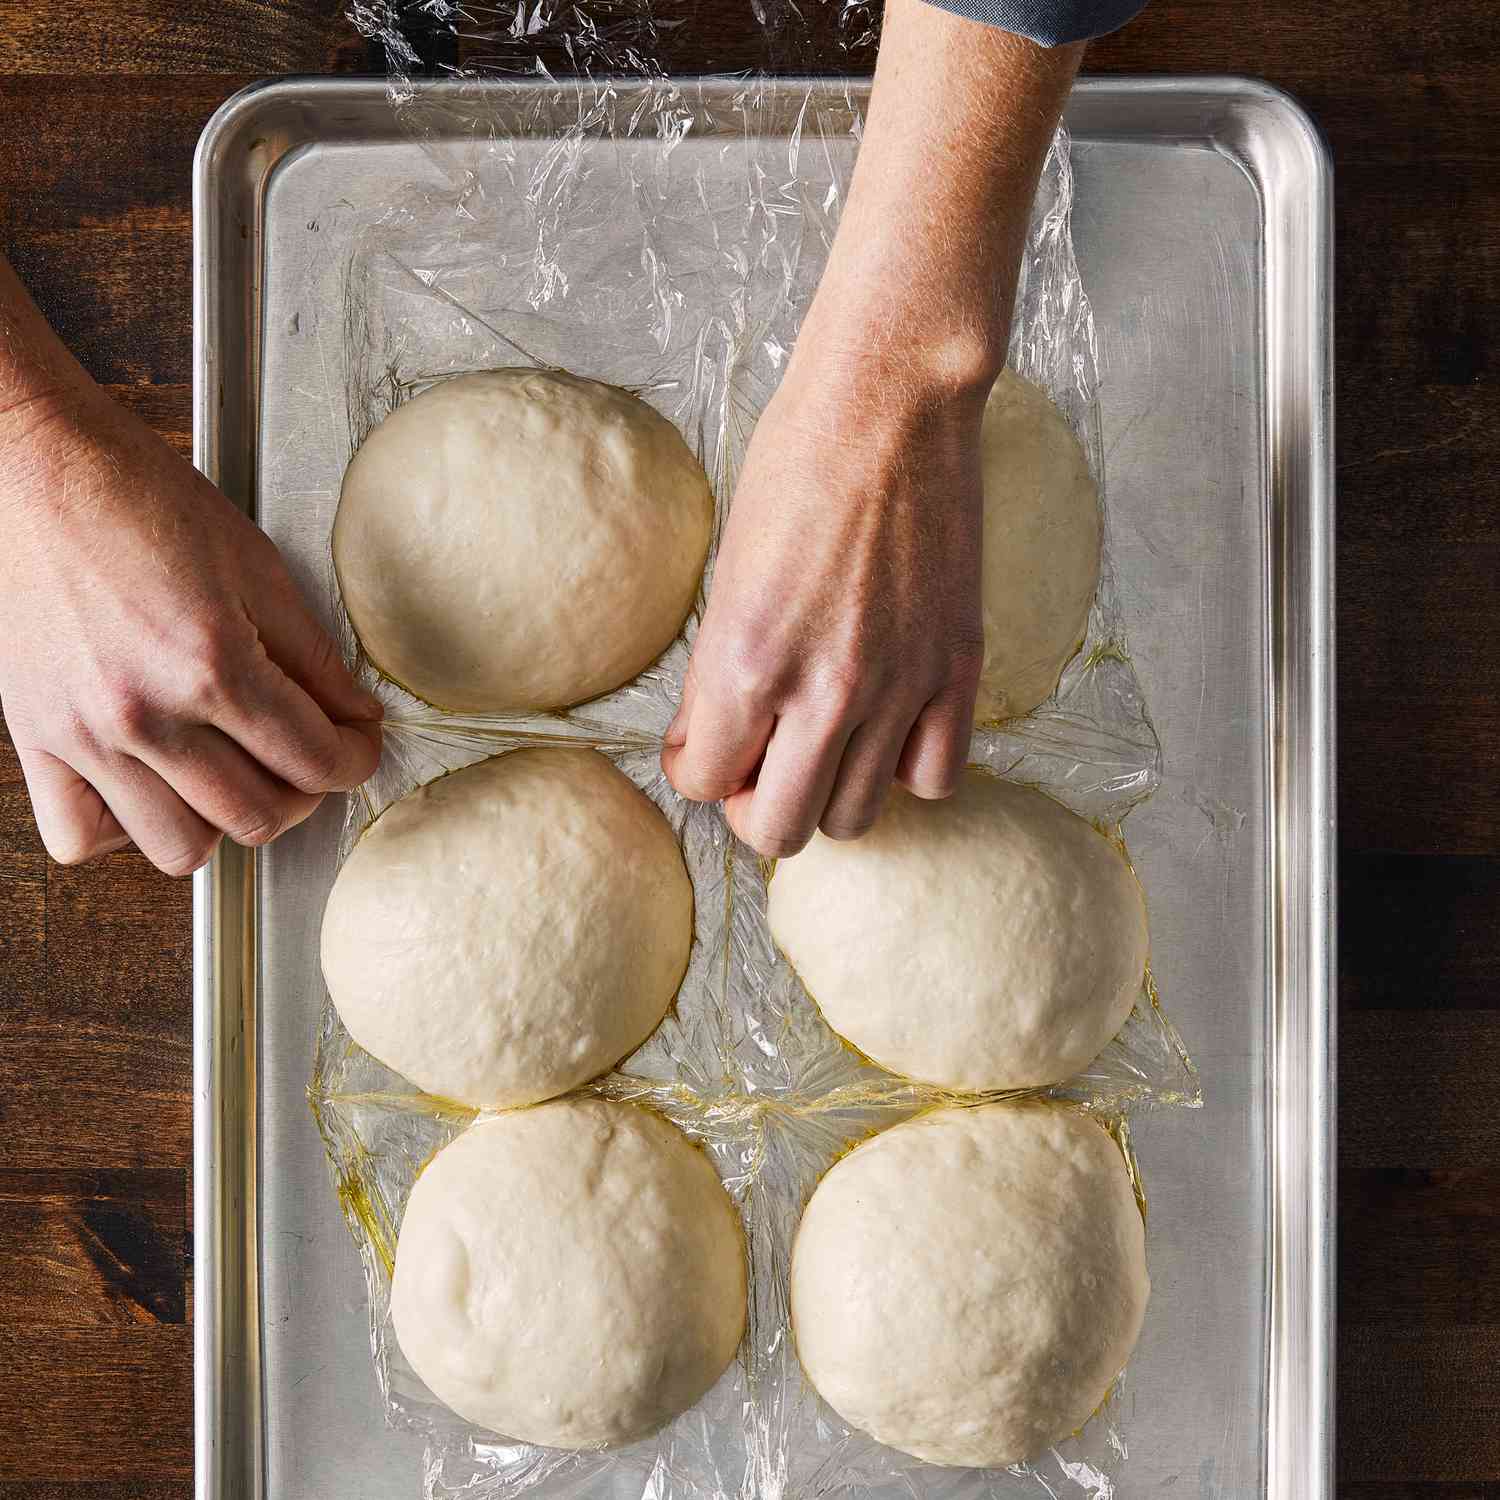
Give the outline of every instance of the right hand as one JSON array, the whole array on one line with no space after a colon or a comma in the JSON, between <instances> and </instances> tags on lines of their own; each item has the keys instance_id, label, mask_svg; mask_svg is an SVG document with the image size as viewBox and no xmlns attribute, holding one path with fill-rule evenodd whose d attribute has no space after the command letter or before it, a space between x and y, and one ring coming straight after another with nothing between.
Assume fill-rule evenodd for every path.
<instances>
[{"instance_id":1,"label":"right hand","mask_svg":"<svg viewBox=\"0 0 1500 1500\"><path fill-rule=\"evenodd\" d=\"M245 845L263 845L309 816L327 791L353 788L369 776L379 760L381 704L355 683L334 642L310 614L273 543L219 492L140 422L92 389L46 397L0 417L0 643L0 704L18 753L42 839L53 859L70 865L133 843L164 873L181 877L205 864L223 834Z\"/></svg>"},{"instance_id":2,"label":"right hand","mask_svg":"<svg viewBox=\"0 0 1500 1500\"><path fill-rule=\"evenodd\" d=\"M694 800L721 800L735 834L770 859L795 855L819 828L832 839L856 839L872 828L894 781L927 799L951 796L966 760L983 646L979 569L983 523L978 434L992 368L973 381L922 381L909 345L889 368L874 338L856 336L848 345L810 317L781 386L756 425L720 547L708 603L688 667L681 709L665 737L662 767L679 794Z\"/></svg>"}]
</instances>

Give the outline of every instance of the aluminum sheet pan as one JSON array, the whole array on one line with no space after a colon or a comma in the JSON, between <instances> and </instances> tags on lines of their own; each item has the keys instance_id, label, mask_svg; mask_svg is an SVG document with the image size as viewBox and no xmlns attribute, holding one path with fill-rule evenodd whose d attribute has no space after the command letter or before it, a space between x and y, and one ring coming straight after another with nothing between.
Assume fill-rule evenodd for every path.
<instances>
[{"instance_id":1,"label":"aluminum sheet pan","mask_svg":"<svg viewBox=\"0 0 1500 1500\"><path fill-rule=\"evenodd\" d=\"M1290 99L1262 85L1233 78L1081 82L1067 110L1077 176L1076 251L1098 324L1102 429L1128 637L1166 751L1163 789L1130 818L1131 853L1151 895L1156 977L1204 1079L1204 1110L1138 1121L1134 1134L1150 1187L1153 1303L1128 1384L1130 1451L1115 1495L1214 1500L1323 1500L1332 1493L1333 805L1329 162L1316 132ZM304 1094L318 1010L315 938L337 846L340 810L334 805L263 852L224 847L195 883L195 1261L197 1494L205 1500L412 1500L420 1491L420 1444L384 1427L368 1346L362 1271L336 1202ZM268 457L319 431L304 415L324 402L330 434L343 421L341 376L307 326L339 313L308 299L323 266L347 251L347 227L396 183L423 178L431 164L395 127L381 81L310 79L263 84L231 99L207 126L195 175L195 455L197 464L271 533L314 598L327 594L322 544L303 523L307 494L260 488ZM324 484L329 453L307 451L307 474ZM811 84L861 96L865 83Z\"/></svg>"}]
</instances>

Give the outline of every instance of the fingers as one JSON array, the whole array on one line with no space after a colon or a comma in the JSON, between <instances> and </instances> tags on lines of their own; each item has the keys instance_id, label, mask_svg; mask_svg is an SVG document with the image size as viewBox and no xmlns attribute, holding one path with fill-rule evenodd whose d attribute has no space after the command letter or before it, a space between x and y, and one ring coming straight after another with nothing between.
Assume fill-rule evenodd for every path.
<instances>
[{"instance_id":1,"label":"fingers","mask_svg":"<svg viewBox=\"0 0 1500 1500\"><path fill-rule=\"evenodd\" d=\"M384 711L380 700L356 682L335 642L312 615L290 581L285 588L277 590L274 606L258 611L254 623L272 661L334 722L380 721Z\"/></svg>"},{"instance_id":2,"label":"fingers","mask_svg":"<svg viewBox=\"0 0 1500 1500\"><path fill-rule=\"evenodd\" d=\"M55 756L36 750L19 751L40 833L50 855L61 864L75 864L133 843L159 868L171 876L187 875L207 861L224 832L240 844L263 845L308 817L321 799L278 782L217 730L195 726L174 743L143 747L139 758L107 754L89 764L86 777Z\"/></svg>"},{"instance_id":3,"label":"fingers","mask_svg":"<svg viewBox=\"0 0 1500 1500\"><path fill-rule=\"evenodd\" d=\"M207 824L245 846L262 846L306 819L321 802L321 794L304 792L271 775L225 734L208 726L192 726L170 741L143 748L141 759Z\"/></svg>"},{"instance_id":4,"label":"fingers","mask_svg":"<svg viewBox=\"0 0 1500 1500\"><path fill-rule=\"evenodd\" d=\"M699 686L693 666L690 662L680 710L667 734L662 753L662 770L679 794L690 800L702 802L720 801L740 791L754 774L770 738L775 720L773 713L758 706L752 695L726 689L721 682Z\"/></svg>"},{"instance_id":5,"label":"fingers","mask_svg":"<svg viewBox=\"0 0 1500 1500\"><path fill-rule=\"evenodd\" d=\"M97 791L65 762L43 751L16 747L40 834L49 855L59 864L73 865L128 846L130 839Z\"/></svg>"},{"instance_id":6,"label":"fingers","mask_svg":"<svg viewBox=\"0 0 1500 1500\"><path fill-rule=\"evenodd\" d=\"M811 720L805 712L783 715L777 722L754 785L745 787L724 800L725 815L736 835L766 857L779 858L796 854L813 835L828 803L851 732L848 722Z\"/></svg>"},{"instance_id":7,"label":"fingers","mask_svg":"<svg viewBox=\"0 0 1500 1500\"><path fill-rule=\"evenodd\" d=\"M821 829L829 838L844 840L859 838L873 827L885 802L914 721L910 711L884 715L861 724L851 736L827 804L818 823Z\"/></svg>"},{"instance_id":8,"label":"fingers","mask_svg":"<svg viewBox=\"0 0 1500 1500\"><path fill-rule=\"evenodd\" d=\"M218 692L207 719L275 778L304 793L314 794L357 787L373 773L380 759L381 735L379 722L366 717L351 723L334 723L315 699L267 656L253 663L234 692Z\"/></svg>"},{"instance_id":9,"label":"fingers","mask_svg":"<svg viewBox=\"0 0 1500 1500\"><path fill-rule=\"evenodd\" d=\"M907 738L894 777L917 796L928 799L943 799L953 794L968 757L969 745L973 726L974 696L972 689L951 689L931 701L918 717Z\"/></svg>"},{"instance_id":10,"label":"fingers","mask_svg":"<svg viewBox=\"0 0 1500 1500\"><path fill-rule=\"evenodd\" d=\"M892 696L870 717L852 724L848 714L816 717L813 708L791 705L778 716L755 781L724 798L725 815L736 835L761 853L772 858L790 857L803 847L817 828L833 839L857 839L875 825L893 782L899 781L918 796L934 800L952 795L967 760L973 713L973 688L965 673L915 714Z\"/></svg>"},{"instance_id":11,"label":"fingers","mask_svg":"<svg viewBox=\"0 0 1500 1500\"><path fill-rule=\"evenodd\" d=\"M30 749L23 760L41 835L53 858L72 864L131 842L169 875L187 874L206 862L224 831L241 844L261 845L307 818L327 790L355 787L372 775L380 757L381 725L370 714L370 696L354 688L329 639L306 617L290 637L304 643L301 669L344 711L362 716L351 723L333 723L312 696L281 669L242 619L243 632L206 631L196 650L176 661L171 695L156 698L139 682L116 683L94 702L82 742L57 745L58 755Z\"/></svg>"},{"instance_id":12,"label":"fingers","mask_svg":"<svg viewBox=\"0 0 1500 1500\"><path fill-rule=\"evenodd\" d=\"M195 812L156 772L141 762L126 756L112 755L84 765L81 770L130 839L157 868L174 877L189 875L207 862L219 842L220 833Z\"/></svg>"}]
</instances>

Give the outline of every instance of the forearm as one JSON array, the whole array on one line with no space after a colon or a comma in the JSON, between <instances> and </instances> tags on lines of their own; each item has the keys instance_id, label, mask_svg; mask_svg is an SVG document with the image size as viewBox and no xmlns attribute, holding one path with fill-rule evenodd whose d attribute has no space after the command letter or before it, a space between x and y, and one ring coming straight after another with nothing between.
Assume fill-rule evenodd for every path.
<instances>
[{"instance_id":1,"label":"forearm","mask_svg":"<svg viewBox=\"0 0 1500 1500\"><path fill-rule=\"evenodd\" d=\"M1003 365L1019 264L1038 175L1083 51L1082 43L1049 50L999 29L957 18L921 0L889 0L871 104L850 195L825 275L805 328L803 341L890 369L909 370L912 381L983 392Z\"/></svg>"}]
</instances>

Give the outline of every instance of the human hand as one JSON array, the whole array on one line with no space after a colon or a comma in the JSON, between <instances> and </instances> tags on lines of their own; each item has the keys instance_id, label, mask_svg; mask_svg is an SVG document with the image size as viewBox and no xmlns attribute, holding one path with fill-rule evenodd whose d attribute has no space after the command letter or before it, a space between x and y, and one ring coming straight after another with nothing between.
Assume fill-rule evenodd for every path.
<instances>
[{"instance_id":1,"label":"human hand","mask_svg":"<svg viewBox=\"0 0 1500 1500\"><path fill-rule=\"evenodd\" d=\"M242 844L262 845L308 817L326 791L354 787L373 771L380 752L380 703L354 683L331 637L312 619L273 543L209 483L144 426L91 388L71 388L0 416L0 516L8 542L0 557L0 702L21 762L42 839L53 858L70 865L133 843L165 873L183 876L206 862L223 834Z\"/></svg>"},{"instance_id":2,"label":"human hand","mask_svg":"<svg viewBox=\"0 0 1500 1500\"><path fill-rule=\"evenodd\" d=\"M722 800L734 831L767 856L795 854L819 827L831 837L856 837L874 822L893 777L928 798L949 794L965 758L983 649L979 572L983 512L978 450L984 401L1004 362L1019 264L1038 175L1083 48L1048 48L915 0L887 0L873 91L850 190L828 264L781 386L757 426L728 521L678 715L666 736L662 768L683 796Z\"/></svg>"},{"instance_id":3,"label":"human hand","mask_svg":"<svg viewBox=\"0 0 1500 1500\"><path fill-rule=\"evenodd\" d=\"M711 594L689 666L680 711L666 737L662 767L677 790L693 800L722 800L733 831L767 857L794 855L819 827L832 838L856 838L874 823L894 778L925 798L950 795L965 761L983 652L979 571L983 513L978 441L987 381L958 391L947 381L922 382L871 357L840 358L829 343L813 340L793 363L755 431L717 558Z\"/></svg>"}]
</instances>

